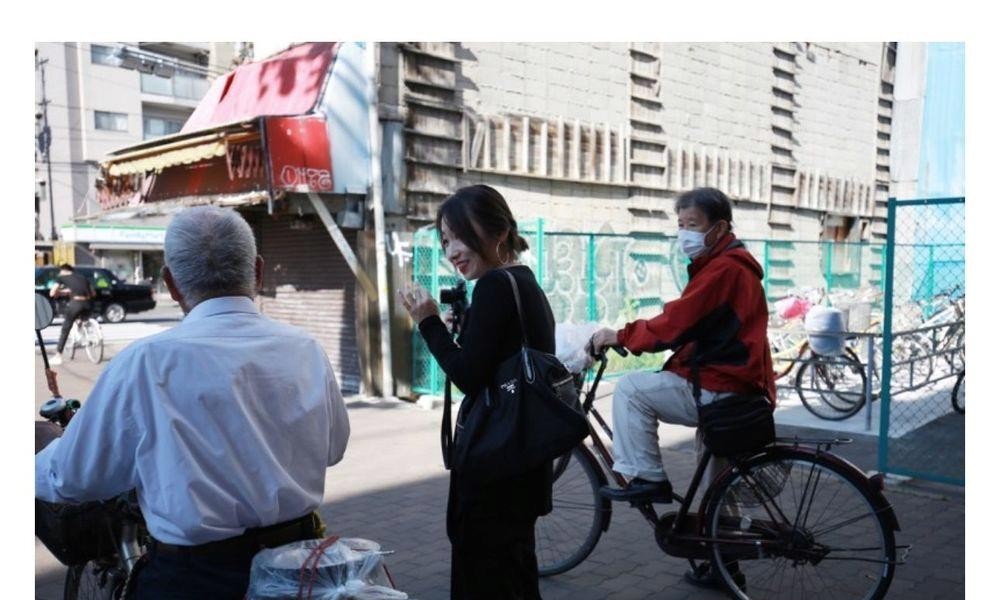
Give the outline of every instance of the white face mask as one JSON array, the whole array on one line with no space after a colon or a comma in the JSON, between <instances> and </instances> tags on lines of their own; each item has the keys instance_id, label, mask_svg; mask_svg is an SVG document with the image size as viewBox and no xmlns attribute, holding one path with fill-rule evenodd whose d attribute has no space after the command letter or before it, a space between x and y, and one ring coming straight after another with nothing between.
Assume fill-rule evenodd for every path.
<instances>
[{"instance_id":1,"label":"white face mask","mask_svg":"<svg viewBox=\"0 0 1000 600\"><path fill-rule=\"evenodd\" d=\"M715 228L715 225L704 233L685 229L678 230L677 236L682 250L690 259L694 259L705 251L706 247L704 241L707 234Z\"/></svg>"},{"instance_id":2,"label":"white face mask","mask_svg":"<svg viewBox=\"0 0 1000 600\"><path fill-rule=\"evenodd\" d=\"M679 230L677 236L682 250L688 257L692 259L702 253L705 249L704 239L706 234L704 233L688 230Z\"/></svg>"}]
</instances>

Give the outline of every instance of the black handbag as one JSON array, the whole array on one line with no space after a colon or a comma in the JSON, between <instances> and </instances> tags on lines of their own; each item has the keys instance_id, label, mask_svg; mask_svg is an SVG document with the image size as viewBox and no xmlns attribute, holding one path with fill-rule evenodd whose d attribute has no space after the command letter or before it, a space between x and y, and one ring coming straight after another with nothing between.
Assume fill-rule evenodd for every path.
<instances>
[{"instance_id":1,"label":"black handbag","mask_svg":"<svg viewBox=\"0 0 1000 600\"><path fill-rule=\"evenodd\" d=\"M714 456L727 457L754 451L773 443L776 438L772 406L766 395L759 393L732 394L719 397L709 404L702 404L698 360L692 364L693 393L697 408L699 425L702 435L702 442Z\"/></svg>"},{"instance_id":2,"label":"black handbag","mask_svg":"<svg viewBox=\"0 0 1000 600\"><path fill-rule=\"evenodd\" d=\"M450 381L446 380L444 413L442 419L442 450L445 466L466 479L487 482L510 478L527 472L564 454L583 441L589 432L589 425L582 409L572 375L554 355L530 348L516 280L509 272L504 271L512 284L522 335L522 345L519 351L500 364L492 382L472 397L466 397L458 413L455 431L452 435Z\"/></svg>"}]
</instances>

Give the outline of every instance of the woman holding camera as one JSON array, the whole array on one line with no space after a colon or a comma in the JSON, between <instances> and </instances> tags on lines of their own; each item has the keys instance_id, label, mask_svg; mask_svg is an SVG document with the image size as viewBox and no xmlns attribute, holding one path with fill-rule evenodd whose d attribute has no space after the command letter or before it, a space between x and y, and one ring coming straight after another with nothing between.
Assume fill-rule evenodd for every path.
<instances>
[{"instance_id":1,"label":"woman holding camera","mask_svg":"<svg viewBox=\"0 0 1000 600\"><path fill-rule=\"evenodd\" d=\"M446 258L466 280L478 280L456 344L439 314L437 303L418 284L401 293L401 301L413 319L439 365L470 401L480 390L490 385L501 362L519 351L523 339L513 288L504 271L515 277L520 294L520 304L528 331L524 332L531 348L550 353L555 351L555 327L551 308L531 269L518 262L518 255L528 248L502 195L487 185L474 185L460 189L443 203L437 213L436 226ZM508 479L481 483L451 472L447 516L447 532L452 545L451 599L540 599L534 541L535 519L551 511L551 463Z\"/></svg>"}]
</instances>

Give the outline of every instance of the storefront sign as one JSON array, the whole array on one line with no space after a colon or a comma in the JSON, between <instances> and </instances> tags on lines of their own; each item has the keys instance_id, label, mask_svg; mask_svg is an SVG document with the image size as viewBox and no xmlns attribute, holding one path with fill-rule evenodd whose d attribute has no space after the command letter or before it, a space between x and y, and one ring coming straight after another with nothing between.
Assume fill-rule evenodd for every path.
<instances>
[{"instance_id":1,"label":"storefront sign","mask_svg":"<svg viewBox=\"0 0 1000 600\"><path fill-rule=\"evenodd\" d=\"M330 154L330 144L324 116L305 116L303 117L267 117L266 122L267 143L272 176L273 189L304 193L309 192L328 193L333 191L332 165Z\"/></svg>"}]
</instances>

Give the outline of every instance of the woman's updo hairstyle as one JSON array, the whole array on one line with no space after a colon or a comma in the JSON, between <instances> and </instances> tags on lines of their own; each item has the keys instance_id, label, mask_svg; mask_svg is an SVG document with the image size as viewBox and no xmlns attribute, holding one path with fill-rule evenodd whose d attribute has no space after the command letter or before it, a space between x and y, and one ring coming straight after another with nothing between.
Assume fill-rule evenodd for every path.
<instances>
[{"instance_id":1,"label":"woman's updo hairstyle","mask_svg":"<svg viewBox=\"0 0 1000 600\"><path fill-rule=\"evenodd\" d=\"M442 220L446 220L452 233L468 247L484 258L491 258L496 248L485 248L485 243L476 232L473 223L479 226L482 232L491 237L498 237L508 231L508 236L500 252L513 259L518 254L527 250L529 246L524 238L518 233L517 224L507 203L501 194L490 186L479 184L461 188L443 202L438 210L435 225L440 237Z\"/></svg>"}]
</instances>

